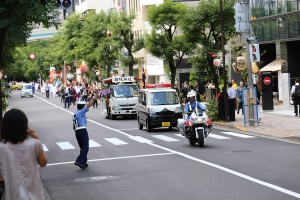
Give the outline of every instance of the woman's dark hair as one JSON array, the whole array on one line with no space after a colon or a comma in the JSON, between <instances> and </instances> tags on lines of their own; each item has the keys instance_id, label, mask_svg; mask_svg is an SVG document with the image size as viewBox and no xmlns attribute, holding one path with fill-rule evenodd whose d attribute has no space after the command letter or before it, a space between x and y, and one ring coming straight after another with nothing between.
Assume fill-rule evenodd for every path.
<instances>
[{"instance_id":1,"label":"woman's dark hair","mask_svg":"<svg viewBox=\"0 0 300 200\"><path fill-rule=\"evenodd\" d=\"M7 111L4 116L0 126L0 138L6 141L6 142L10 142L14 144L16 144L23 141L27 138L28 134L28 121L27 117L24 112L18 109L12 109L8 111Z\"/></svg>"}]
</instances>

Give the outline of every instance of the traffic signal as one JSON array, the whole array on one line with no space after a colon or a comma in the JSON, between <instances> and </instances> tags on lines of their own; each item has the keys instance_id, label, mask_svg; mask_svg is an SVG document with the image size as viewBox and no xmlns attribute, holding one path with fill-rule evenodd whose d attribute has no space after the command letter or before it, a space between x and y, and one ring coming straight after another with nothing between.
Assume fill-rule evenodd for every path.
<instances>
[{"instance_id":1,"label":"traffic signal","mask_svg":"<svg viewBox=\"0 0 300 200\"><path fill-rule=\"evenodd\" d=\"M250 48L251 62L260 62L260 53L259 44L250 44Z\"/></svg>"},{"instance_id":2,"label":"traffic signal","mask_svg":"<svg viewBox=\"0 0 300 200\"><path fill-rule=\"evenodd\" d=\"M56 0L56 1L55 5L57 9L68 9L72 7L72 0Z\"/></svg>"}]
</instances>

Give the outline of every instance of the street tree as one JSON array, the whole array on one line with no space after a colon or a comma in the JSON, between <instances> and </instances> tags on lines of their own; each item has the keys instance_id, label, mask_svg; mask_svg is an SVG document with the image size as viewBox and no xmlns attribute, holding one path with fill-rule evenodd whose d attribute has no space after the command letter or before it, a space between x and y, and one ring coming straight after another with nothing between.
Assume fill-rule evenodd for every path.
<instances>
[{"instance_id":1,"label":"street tree","mask_svg":"<svg viewBox=\"0 0 300 200\"><path fill-rule=\"evenodd\" d=\"M46 27L56 24L56 16L57 15L53 14L55 1L51 0L7 0L3 1L0 1L0 66L5 69L5 65L12 59L7 59L13 54L10 50L18 46L26 44L26 40L29 36L34 24L38 24L42 23ZM0 89L0 105L2 105L2 93ZM0 109L0 123L2 120L2 109Z\"/></svg>"},{"instance_id":2,"label":"street tree","mask_svg":"<svg viewBox=\"0 0 300 200\"><path fill-rule=\"evenodd\" d=\"M198 44L196 49L189 61L197 72L207 72L208 76L214 83L216 87L219 87L219 80L218 67L214 66L213 61L216 57L222 50L221 30L220 13L220 4L219 0L208 0L204 1L201 1L196 7L192 7L188 13L183 26L183 32L187 34L189 41ZM224 34L224 40L225 46L230 38L235 35L234 20L234 1L228 0L223 0L223 16L224 26L223 30Z\"/></svg>"},{"instance_id":3,"label":"street tree","mask_svg":"<svg viewBox=\"0 0 300 200\"><path fill-rule=\"evenodd\" d=\"M180 64L184 56L190 54L192 49L195 47L193 43L189 42L186 33L182 31L185 16L189 12L189 8L185 4L172 2L171 0L164 0L163 4L157 5L153 5L148 8L147 11L148 12L147 19L152 27L151 33L145 35L145 46L148 51L154 56L165 61L170 71L171 77L171 83L173 87L175 81L176 71ZM176 59L176 62L173 60Z\"/></svg>"},{"instance_id":4,"label":"street tree","mask_svg":"<svg viewBox=\"0 0 300 200\"><path fill-rule=\"evenodd\" d=\"M125 55L121 55L120 54L122 63L129 68L129 75L133 77L133 66L138 63L138 60L134 57L134 53L138 52L140 50L144 47L144 41L143 37L134 34L133 27L133 23L136 18L136 14L134 12L130 12L128 15L125 10L122 12L112 12L111 15L111 19L109 29L111 33L111 37L115 40L120 42L121 46L121 47L125 49Z\"/></svg>"}]
</instances>

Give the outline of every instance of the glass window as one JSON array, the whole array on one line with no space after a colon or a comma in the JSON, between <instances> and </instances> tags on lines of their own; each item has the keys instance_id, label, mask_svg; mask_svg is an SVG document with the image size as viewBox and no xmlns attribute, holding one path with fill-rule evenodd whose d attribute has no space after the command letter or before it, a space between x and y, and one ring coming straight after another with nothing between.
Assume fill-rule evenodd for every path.
<instances>
[{"instance_id":1,"label":"glass window","mask_svg":"<svg viewBox=\"0 0 300 200\"><path fill-rule=\"evenodd\" d=\"M274 15L277 14L278 9L277 6L277 0L270 0L270 15Z\"/></svg>"},{"instance_id":2,"label":"glass window","mask_svg":"<svg viewBox=\"0 0 300 200\"><path fill-rule=\"evenodd\" d=\"M287 12L286 1L287 0L278 0L278 14L282 13L286 13Z\"/></svg>"},{"instance_id":3,"label":"glass window","mask_svg":"<svg viewBox=\"0 0 300 200\"><path fill-rule=\"evenodd\" d=\"M261 16L261 9L260 0L251 0L250 4L251 3L250 7L251 5L251 16L253 19L260 18Z\"/></svg>"},{"instance_id":4,"label":"glass window","mask_svg":"<svg viewBox=\"0 0 300 200\"><path fill-rule=\"evenodd\" d=\"M117 98L122 98L137 97L138 95L139 90L138 86L134 85L118 85L113 88L113 93L112 91L113 96L115 96Z\"/></svg>"},{"instance_id":5,"label":"glass window","mask_svg":"<svg viewBox=\"0 0 300 200\"><path fill-rule=\"evenodd\" d=\"M262 0L262 7L263 11L262 9L263 13L262 11L262 16L269 16L270 15L269 8L269 0Z\"/></svg>"},{"instance_id":6,"label":"glass window","mask_svg":"<svg viewBox=\"0 0 300 200\"><path fill-rule=\"evenodd\" d=\"M287 12L296 11L297 9L297 1L295 0L288 0L287 3Z\"/></svg>"},{"instance_id":7,"label":"glass window","mask_svg":"<svg viewBox=\"0 0 300 200\"><path fill-rule=\"evenodd\" d=\"M287 18L285 17L279 17L278 20L278 25L279 29L280 39L287 39L288 37L288 27Z\"/></svg>"},{"instance_id":8,"label":"glass window","mask_svg":"<svg viewBox=\"0 0 300 200\"><path fill-rule=\"evenodd\" d=\"M252 24L251 22L254 33L257 37L258 38L258 42L264 41L261 39L263 39L262 37L262 33L261 22L252 22Z\"/></svg>"},{"instance_id":9,"label":"glass window","mask_svg":"<svg viewBox=\"0 0 300 200\"><path fill-rule=\"evenodd\" d=\"M277 40L279 39L278 26L277 19L272 19L270 22L271 39L272 40Z\"/></svg>"},{"instance_id":10,"label":"glass window","mask_svg":"<svg viewBox=\"0 0 300 200\"><path fill-rule=\"evenodd\" d=\"M298 15L292 15L288 17L288 25L289 29L288 34L289 32L289 38L297 38L298 36L298 28L299 30L298 24L299 26L298 21Z\"/></svg>"},{"instance_id":11,"label":"glass window","mask_svg":"<svg viewBox=\"0 0 300 200\"><path fill-rule=\"evenodd\" d=\"M267 41L271 40L270 27L270 21L263 21L262 23L262 27L263 41Z\"/></svg>"}]
</instances>

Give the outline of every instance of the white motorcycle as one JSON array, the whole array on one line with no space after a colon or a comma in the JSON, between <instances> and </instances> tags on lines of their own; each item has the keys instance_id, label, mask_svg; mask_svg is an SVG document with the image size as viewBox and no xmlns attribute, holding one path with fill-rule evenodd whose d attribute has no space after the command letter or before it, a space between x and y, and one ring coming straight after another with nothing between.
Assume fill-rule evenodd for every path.
<instances>
[{"instance_id":1,"label":"white motorcycle","mask_svg":"<svg viewBox=\"0 0 300 200\"><path fill-rule=\"evenodd\" d=\"M206 112L198 108L195 109L195 110L188 114L191 114L189 118L188 118L187 114L184 114L184 119L178 119L178 125L179 132L189 140L190 145L195 145L197 142L200 148L204 146L204 139L208 136L212 129L212 120L208 119Z\"/></svg>"}]
</instances>

